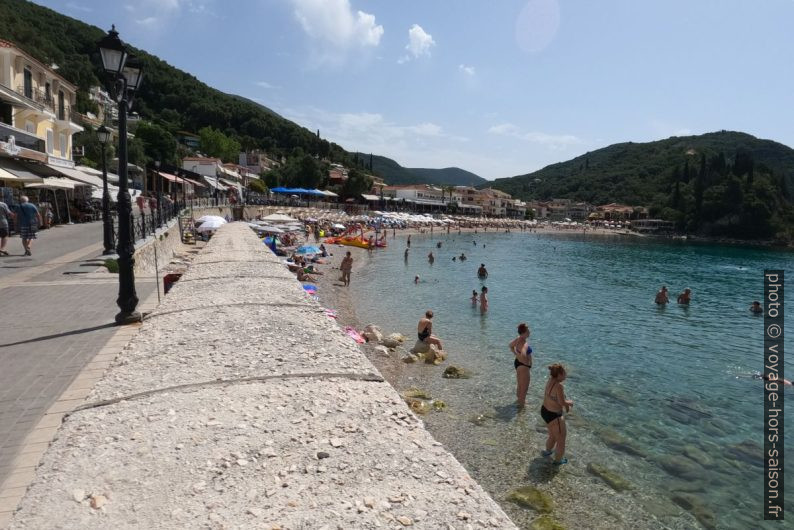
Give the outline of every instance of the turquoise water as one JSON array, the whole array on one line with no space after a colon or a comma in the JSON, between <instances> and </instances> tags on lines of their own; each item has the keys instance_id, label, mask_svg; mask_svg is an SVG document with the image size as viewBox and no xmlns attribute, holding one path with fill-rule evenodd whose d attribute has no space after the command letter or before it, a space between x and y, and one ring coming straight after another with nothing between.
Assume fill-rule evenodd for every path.
<instances>
[{"instance_id":1,"label":"turquoise water","mask_svg":"<svg viewBox=\"0 0 794 530\"><path fill-rule=\"evenodd\" d=\"M750 301L763 299L763 269L791 269L794 253L763 249L681 244L622 236L607 237L557 234L489 233L413 236L409 259L403 260L404 238L390 240L391 246L361 259L369 261L353 280L358 318L415 339L416 323L426 309L434 309L434 330L451 353L449 363L474 371L472 379L453 381L440 378L441 368L380 359L379 366L398 389L416 385L447 401L448 411L425 416L425 423L520 524L528 524L537 514L503 502L509 488L533 483L555 498L554 517L571 527L692 527L745 528L762 526L762 384L749 376L763 367L763 320L747 311ZM537 414L549 364L559 361L569 366L568 394L576 402L569 420L569 466L553 473L537 454L546 432ZM530 323L535 358L527 410L518 413L514 408L515 376L508 345L521 321ZM586 471L591 461L608 467L633 484L630 491L617 494ZM669 286L672 301L686 287L692 288L692 305L658 308L652 301L661 284ZM490 310L484 316L469 303L472 290L489 287ZM475 278L478 265L484 262L491 276L484 282ZM791 360L786 363L786 377L794 377ZM430 266L426 256L432 250L437 260ZM450 261L464 251L468 261ZM786 447L792 448L791 435L786 435Z\"/></svg>"}]
</instances>

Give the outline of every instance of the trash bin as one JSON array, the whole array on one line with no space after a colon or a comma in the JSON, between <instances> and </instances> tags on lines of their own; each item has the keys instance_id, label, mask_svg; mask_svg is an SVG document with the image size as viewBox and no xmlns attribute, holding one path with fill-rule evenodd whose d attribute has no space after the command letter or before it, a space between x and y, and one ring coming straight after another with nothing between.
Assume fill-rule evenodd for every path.
<instances>
[{"instance_id":1,"label":"trash bin","mask_svg":"<svg viewBox=\"0 0 794 530\"><path fill-rule=\"evenodd\" d=\"M173 284L178 281L181 277L183 273L169 273L164 276L163 280L164 294L167 294L170 290Z\"/></svg>"}]
</instances>

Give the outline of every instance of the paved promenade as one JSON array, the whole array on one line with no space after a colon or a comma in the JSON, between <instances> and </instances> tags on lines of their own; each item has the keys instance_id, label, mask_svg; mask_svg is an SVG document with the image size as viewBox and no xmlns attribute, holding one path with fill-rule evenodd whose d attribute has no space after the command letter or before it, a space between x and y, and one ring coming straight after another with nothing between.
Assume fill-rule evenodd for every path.
<instances>
[{"instance_id":1,"label":"paved promenade","mask_svg":"<svg viewBox=\"0 0 794 530\"><path fill-rule=\"evenodd\" d=\"M31 257L24 257L19 237L10 238L7 249L12 256L0 257L0 312L3 316L0 331L0 456L0 499L0 527L3 527L3 514L12 504L10 494L16 495L26 484L29 473L12 475L22 454L37 449L40 454L49 441L44 432L35 440L30 439L30 435L59 398L68 401L69 395L63 395L88 363L103 349L119 329L112 321L117 309L115 302L118 288L118 277L105 272L95 273L101 252L102 224L94 223L60 226L40 232ZM145 301L155 290L154 278L137 278L136 285L139 298ZM101 370L94 374L96 381L101 374ZM56 417L51 420L57 426Z\"/></svg>"},{"instance_id":2,"label":"paved promenade","mask_svg":"<svg viewBox=\"0 0 794 530\"><path fill-rule=\"evenodd\" d=\"M501 509L431 435L359 349L243 223L233 223L222 227L97 383L82 406L66 417L35 473L36 477L11 521L10 528L296 528L516 528Z\"/></svg>"}]
</instances>

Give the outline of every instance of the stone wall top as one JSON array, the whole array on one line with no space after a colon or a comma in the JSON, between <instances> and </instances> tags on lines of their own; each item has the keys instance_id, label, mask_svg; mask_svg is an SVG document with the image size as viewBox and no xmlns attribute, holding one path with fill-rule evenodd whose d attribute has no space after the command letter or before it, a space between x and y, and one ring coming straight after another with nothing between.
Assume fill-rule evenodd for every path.
<instances>
[{"instance_id":1,"label":"stone wall top","mask_svg":"<svg viewBox=\"0 0 794 530\"><path fill-rule=\"evenodd\" d=\"M244 224L233 222L222 227L94 389L87 401L91 406L69 414L38 469L37 476L14 517L11 528L320 528L365 528L405 526L456 528L515 528L501 509L427 431L364 355Z\"/></svg>"}]
</instances>

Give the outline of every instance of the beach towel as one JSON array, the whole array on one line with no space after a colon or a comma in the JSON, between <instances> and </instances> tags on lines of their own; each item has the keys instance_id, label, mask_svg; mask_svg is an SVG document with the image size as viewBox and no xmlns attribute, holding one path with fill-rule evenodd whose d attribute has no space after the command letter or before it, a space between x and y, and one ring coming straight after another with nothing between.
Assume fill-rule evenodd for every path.
<instances>
[{"instance_id":1,"label":"beach towel","mask_svg":"<svg viewBox=\"0 0 794 530\"><path fill-rule=\"evenodd\" d=\"M353 339L356 343L361 344L367 341L353 328L348 325L345 329L345 333Z\"/></svg>"}]
</instances>

